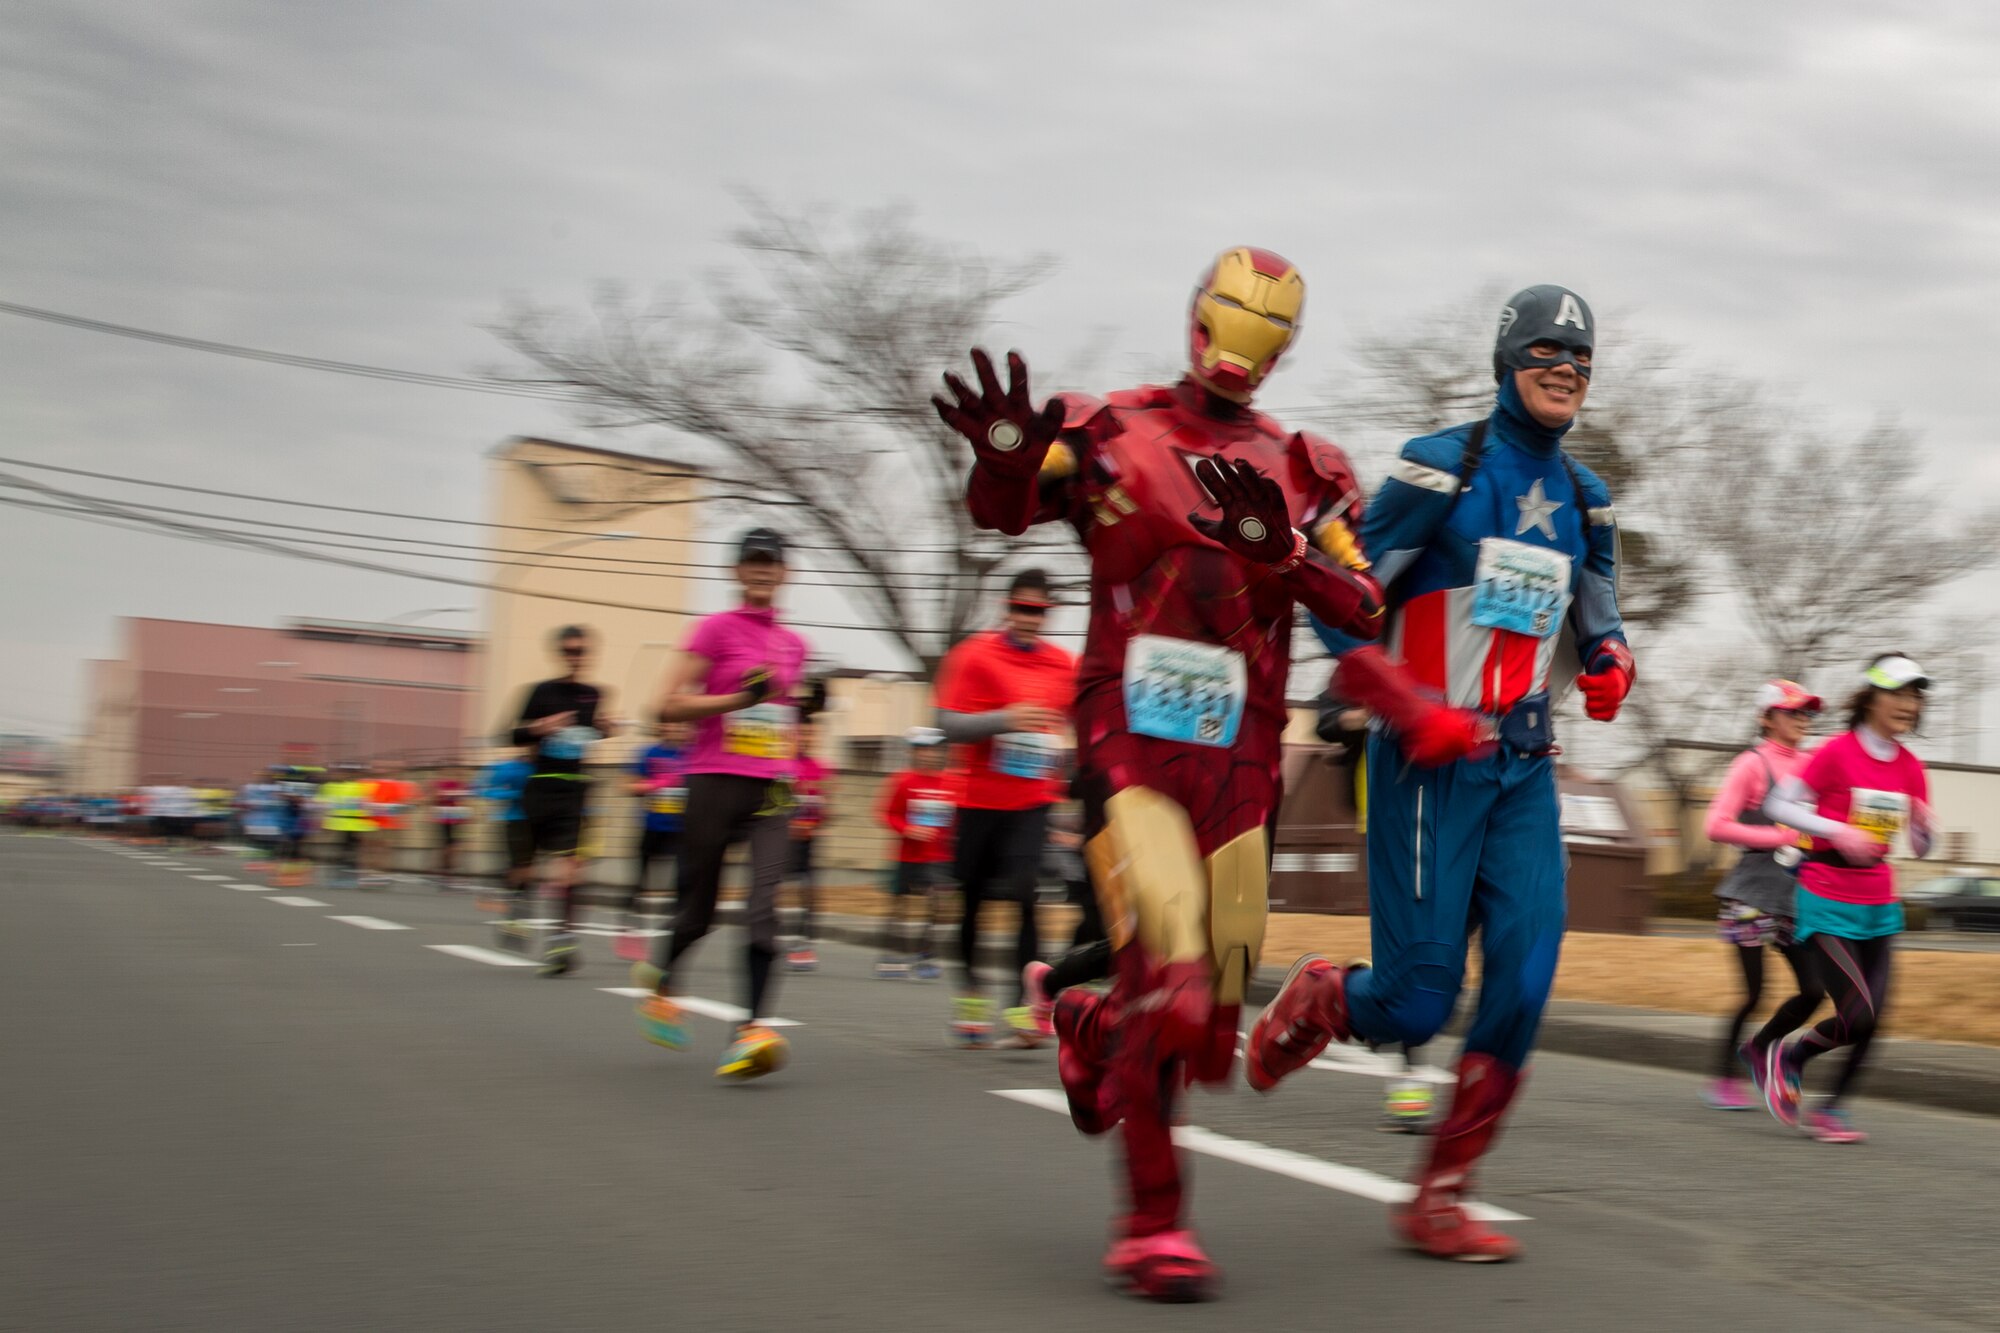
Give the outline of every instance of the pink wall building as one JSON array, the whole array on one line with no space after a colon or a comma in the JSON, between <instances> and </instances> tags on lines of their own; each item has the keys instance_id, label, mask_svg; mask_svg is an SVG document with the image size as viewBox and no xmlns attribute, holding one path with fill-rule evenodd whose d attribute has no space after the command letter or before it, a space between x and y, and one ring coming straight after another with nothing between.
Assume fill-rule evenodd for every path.
<instances>
[{"instance_id":1,"label":"pink wall building","mask_svg":"<svg viewBox=\"0 0 2000 1333\"><path fill-rule=\"evenodd\" d=\"M123 657L91 664L92 698L74 785L86 790L114 789L174 778L241 782L270 764L385 759L427 764L456 759L470 752L478 637L466 632L403 625L297 619L275 629L129 617L122 619Z\"/></svg>"}]
</instances>

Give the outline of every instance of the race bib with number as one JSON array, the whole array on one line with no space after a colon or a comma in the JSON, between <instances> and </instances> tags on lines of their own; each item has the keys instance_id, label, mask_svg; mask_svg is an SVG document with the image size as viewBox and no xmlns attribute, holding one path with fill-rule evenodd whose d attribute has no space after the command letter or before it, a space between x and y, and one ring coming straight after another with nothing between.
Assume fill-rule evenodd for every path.
<instances>
[{"instance_id":1,"label":"race bib with number","mask_svg":"<svg viewBox=\"0 0 2000 1333\"><path fill-rule=\"evenodd\" d=\"M1559 551L1502 538L1488 537L1481 541L1475 572L1475 587L1471 617L1473 624L1537 638L1548 638L1559 632L1571 599L1571 557Z\"/></svg>"},{"instance_id":2,"label":"race bib with number","mask_svg":"<svg viewBox=\"0 0 2000 1333\"><path fill-rule=\"evenodd\" d=\"M682 785L677 784L655 789L652 795L649 808L652 813L658 815L678 815L684 813L686 802L686 788Z\"/></svg>"},{"instance_id":3,"label":"race bib with number","mask_svg":"<svg viewBox=\"0 0 2000 1333\"><path fill-rule=\"evenodd\" d=\"M948 827L952 821L954 810L952 803L946 800L914 798L907 803L907 817L910 824L917 828L940 829Z\"/></svg>"},{"instance_id":4,"label":"race bib with number","mask_svg":"<svg viewBox=\"0 0 2000 1333\"><path fill-rule=\"evenodd\" d=\"M791 757L796 721L796 709L789 704L763 703L725 715L723 732L723 749L728 754L753 758L782 760Z\"/></svg>"},{"instance_id":5,"label":"race bib with number","mask_svg":"<svg viewBox=\"0 0 2000 1333\"><path fill-rule=\"evenodd\" d=\"M1031 779L1045 779L1059 770L1064 759L1059 737L1047 733L1017 732L998 735L993 739L991 765L994 771L1009 776Z\"/></svg>"},{"instance_id":6,"label":"race bib with number","mask_svg":"<svg viewBox=\"0 0 2000 1333\"><path fill-rule=\"evenodd\" d=\"M559 760L582 760L590 745L600 738L600 733L591 727L577 725L561 728L544 739L541 752L548 758Z\"/></svg>"},{"instance_id":7,"label":"race bib with number","mask_svg":"<svg viewBox=\"0 0 2000 1333\"><path fill-rule=\"evenodd\" d=\"M1235 743L1247 699L1247 672L1242 654L1227 647L1153 635L1136 635L1128 645L1122 685L1128 723L1136 734L1177 742L1222 747Z\"/></svg>"},{"instance_id":8,"label":"race bib with number","mask_svg":"<svg viewBox=\"0 0 2000 1333\"><path fill-rule=\"evenodd\" d=\"M1891 843L1904 830L1909 818L1910 798L1906 793L1871 789L1856 788L1852 790L1848 823L1885 843Z\"/></svg>"}]
</instances>

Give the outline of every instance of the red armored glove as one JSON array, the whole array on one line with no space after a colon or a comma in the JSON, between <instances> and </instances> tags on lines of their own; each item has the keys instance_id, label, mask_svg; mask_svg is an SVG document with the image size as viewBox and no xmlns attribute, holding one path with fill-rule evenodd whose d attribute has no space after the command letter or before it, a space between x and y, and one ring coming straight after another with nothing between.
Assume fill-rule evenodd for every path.
<instances>
[{"instance_id":1,"label":"red armored glove","mask_svg":"<svg viewBox=\"0 0 2000 1333\"><path fill-rule=\"evenodd\" d=\"M1002 390L990 357L983 349L973 349L971 357L979 386L977 394L956 375L947 371L943 378L954 402L935 395L931 401L944 423L971 442L977 465L996 478L1019 482L1032 482L1064 422L1064 408L1059 398L1052 398L1038 411L1031 405L1027 368L1018 353L1008 353L1009 385Z\"/></svg>"},{"instance_id":2,"label":"red armored glove","mask_svg":"<svg viewBox=\"0 0 2000 1333\"><path fill-rule=\"evenodd\" d=\"M1586 713L1593 720L1608 722L1615 720L1625 699L1629 693L1636 675L1634 660L1626 645L1616 640L1609 640L1601 647L1592 661L1590 673L1578 677L1577 684L1584 696Z\"/></svg>"},{"instance_id":3,"label":"red armored glove","mask_svg":"<svg viewBox=\"0 0 2000 1333\"><path fill-rule=\"evenodd\" d=\"M1188 520L1195 529L1246 560L1268 566L1295 564L1302 555L1303 539L1292 528L1289 510L1282 488L1247 461L1226 459L1218 455L1197 460L1193 468L1196 478L1215 499L1223 515L1219 521L1191 512Z\"/></svg>"},{"instance_id":4,"label":"red armored glove","mask_svg":"<svg viewBox=\"0 0 2000 1333\"><path fill-rule=\"evenodd\" d=\"M1469 710L1453 707L1424 694L1377 646L1362 646L1340 657L1332 685L1341 696L1369 710L1390 728L1407 758L1419 766L1434 767L1479 754L1494 745L1494 731L1488 719Z\"/></svg>"}]
</instances>

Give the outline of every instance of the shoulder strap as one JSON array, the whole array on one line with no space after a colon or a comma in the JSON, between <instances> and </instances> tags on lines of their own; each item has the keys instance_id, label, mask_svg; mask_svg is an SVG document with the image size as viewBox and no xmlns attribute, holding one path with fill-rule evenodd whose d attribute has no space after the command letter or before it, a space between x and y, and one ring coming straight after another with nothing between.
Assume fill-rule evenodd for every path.
<instances>
[{"instance_id":1,"label":"shoulder strap","mask_svg":"<svg viewBox=\"0 0 2000 1333\"><path fill-rule=\"evenodd\" d=\"M1462 493L1480 467L1483 460L1483 448L1490 421L1489 417L1476 422L1469 434L1461 458L1458 471L1460 485L1458 493Z\"/></svg>"}]
</instances>

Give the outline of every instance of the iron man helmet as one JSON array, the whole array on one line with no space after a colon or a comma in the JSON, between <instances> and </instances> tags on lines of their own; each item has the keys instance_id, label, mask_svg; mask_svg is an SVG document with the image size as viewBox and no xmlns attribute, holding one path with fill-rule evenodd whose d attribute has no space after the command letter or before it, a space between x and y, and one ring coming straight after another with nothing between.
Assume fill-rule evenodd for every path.
<instances>
[{"instance_id":1,"label":"iron man helmet","mask_svg":"<svg viewBox=\"0 0 2000 1333\"><path fill-rule=\"evenodd\" d=\"M1248 401L1292 341L1302 313L1305 286L1294 264L1269 251L1239 246L1219 255L1194 292L1190 315L1190 369L1195 378L1217 395L1239 402Z\"/></svg>"}]
</instances>

